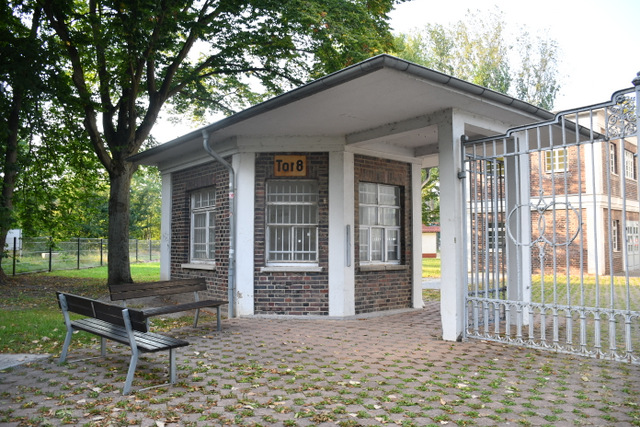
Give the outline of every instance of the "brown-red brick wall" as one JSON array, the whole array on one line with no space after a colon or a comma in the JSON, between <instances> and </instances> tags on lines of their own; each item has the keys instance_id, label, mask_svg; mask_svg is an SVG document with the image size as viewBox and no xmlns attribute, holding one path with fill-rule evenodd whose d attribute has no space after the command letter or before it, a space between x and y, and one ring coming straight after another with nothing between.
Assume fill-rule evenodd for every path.
<instances>
[{"instance_id":1,"label":"brown-red brick wall","mask_svg":"<svg viewBox=\"0 0 640 427\"><path fill-rule=\"evenodd\" d=\"M228 299L228 291L229 216L228 199L228 170L216 162L212 162L174 173L172 179L171 251L170 257L171 267L171 279L198 277L205 277L208 286L207 297L217 299ZM216 190L216 238L215 259L216 271L187 269L183 269L181 265L189 262L190 240L190 199L192 192L214 186Z\"/></svg>"},{"instance_id":2,"label":"brown-red brick wall","mask_svg":"<svg viewBox=\"0 0 640 427\"><path fill-rule=\"evenodd\" d=\"M355 314L412 307L412 249L413 251L411 228L412 221L411 186L411 164L361 155L356 155L354 159L355 165L355 230L354 234L355 244L355 265L356 269L355 284ZM367 182L399 186L401 190L402 224L401 270L365 271L360 268L359 255L359 199L358 190L360 182Z\"/></svg>"},{"instance_id":3,"label":"brown-red brick wall","mask_svg":"<svg viewBox=\"0 0 640 427\"><path fill-rule=\"evenodd\" d=\"M265 193L267 180L278 179L274 177L274 154L294 154L292 153L261 153L256 155L255 202L255 244L254 263L255 267L254 296L254 309L256 314L309 315L329 315L328 286L328 216L328 182L329 160L328 153L306 153L308 164L308 176L300 179L317 179L319 194L319 228L318 232L319 258L318 266L322 268L322 272L265 272L261 271L266 265L265 237L266 233L265 212L266 206ZM294 153L300 155L305 153Z\"/></svg>"}]
</instances>

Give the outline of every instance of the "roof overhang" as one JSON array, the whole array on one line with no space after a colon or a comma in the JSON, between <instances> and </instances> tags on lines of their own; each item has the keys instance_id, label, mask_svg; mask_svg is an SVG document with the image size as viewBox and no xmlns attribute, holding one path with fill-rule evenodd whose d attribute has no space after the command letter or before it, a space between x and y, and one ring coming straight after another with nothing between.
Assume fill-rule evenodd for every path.
<instances>
[{"instance_id":1,"label":"roof overhang","mask_svg":"<svg viewBox=\"0 0 640 427\"><path fill-rule=\"evenodd\" d=\"M168 165L177 157L193 156L200 151L203 155L202 134L207 133L213 143L241 138L340 137L350 145L387 144L414 151L416 157L437 150L438 137L436 117L444 111L457 110L505 124L510 127L551 119L554 114L522 101L389 55L380 55L339 71L273 98L236 114L159 146L130 157L129 161L152 165ZM474 137L491 136L480 129L469 128Z\"/></svg>"}]
</instances>

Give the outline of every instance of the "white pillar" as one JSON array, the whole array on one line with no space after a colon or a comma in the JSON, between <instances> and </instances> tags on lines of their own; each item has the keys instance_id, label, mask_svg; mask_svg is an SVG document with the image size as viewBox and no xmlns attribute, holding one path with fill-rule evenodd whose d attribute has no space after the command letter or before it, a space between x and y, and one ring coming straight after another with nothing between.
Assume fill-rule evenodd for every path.
<instances>
[{"instance_id":1,"label":"white pillar","mask_svg":"<svg viewBox=\"0 0 640 427\"><path fill-rule=\"evenodd\" d=\"M521 146L526 142L515 140L512 145L511 141L506 151L509 153L520 152L520 154L505 157L505 183L506 187L505 220L505 236L507 255L507 299L527 303L531 303L531 225L530 188L532 184L530 180L531 174L530 155L526 146ZM520 315L520 319L525 326L529 323L529 318L527 308ZM517 325L518 313L513 309L510 321Z\"/></svg>"},{"instance_id":2,"label":"white pillar","mask_svg":"<svg viewBox=\"0 0 640 427\"><path fill-rule=\"evenodd\" d=\"M171 230L172 208L172 177L171 173L166 173L161 175L161 181L162 185L161 194L161 231L160 254L160 280L171 280Z\"/></svg>"},{"instance_id":3,"label":"white pillar","mask_svg":"<svg viewBox=\"0 0 640 427\"><path fill-rule=\"evenodd\" d=\"M355 315L354 226L354 153L342 152L330 152L329 157L329 270L328 278L329 284L329 315L339 317Z\"/></svg>"},{"instance_id":4,"label":"white pillar","mask_svg":"<svg viewBox=\"0 0 640 427\"><path fill-rule=\"evenodd\" d=\"M412 249L412 259L411 259L413 275L412 276L413 289L412 294L412 308L420 308L424 307L422 296L422 215L421 164L412 164L412 180L411 184L412 194Z\"/></svg>"},{"instance_id":5,"label":"white pillar","mask_svg":"<svg viewBox=\"0 0 640 427\"><path fill-rule=\"evenodd\" d=\"M463 199L463 183L457 174L462 171L462 150L460 137L464 134L464 124L452 111L448 118L438 125L440 182L441 260L441 320L444 340L454 341L462 338L465 323L464 314L464 307L467 267L465 261Z\"/></svg>"},{"instance_id":6,"label":"white pillar","mask_svg":"<svg viewBox=\"0 0 640 427\"><path fill-rule=\"evenodd\" d=\"M238 316L254 315L254 248L255 232L254 228L255 220L254 210L255 206L255 153L240 153L233 156L232 165L236 173L236 228L236 267L235 271L236 277L236 292L235 296L236 306L236 312Z\"/></svg>"}]
</instances>

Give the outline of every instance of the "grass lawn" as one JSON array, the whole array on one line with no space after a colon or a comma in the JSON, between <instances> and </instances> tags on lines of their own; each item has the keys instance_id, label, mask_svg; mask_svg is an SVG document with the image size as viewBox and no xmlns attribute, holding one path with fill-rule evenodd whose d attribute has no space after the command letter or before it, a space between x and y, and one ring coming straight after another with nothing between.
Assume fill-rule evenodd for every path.
<instances>
[{"instance_id":1,"label":"grass lawn","mask_svg":"<svg viewBox=\"0 0 640 427\"><path fill-rule=\"evenodd\" d=\"M109 298L106 284L107 266L89 269L60 271L48 273L21 275L9 278L9 284L0 289L3 295L0 305L0 353L59 353L66 330L61 312L57 305L55 291L61 291L86 296L92 298ZM134 282L159 281L160 264L156 262L150 263L132 264L131 269ZM167 319L153 318L152 322L155 330L169 329L192 322L191 316ZM73 344L96 342L97 338L88 334L81 334Z\"/></svg>"}]
</instances>

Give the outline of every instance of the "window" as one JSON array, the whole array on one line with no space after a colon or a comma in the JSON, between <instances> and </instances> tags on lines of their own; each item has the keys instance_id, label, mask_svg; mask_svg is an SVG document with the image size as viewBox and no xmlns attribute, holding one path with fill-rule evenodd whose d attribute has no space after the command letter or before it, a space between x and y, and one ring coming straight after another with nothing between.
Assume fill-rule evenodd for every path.
<instances>
[{"instance_id":1,"label":"window","mask_svg":"<svg viewBox=\"0 0 640 427\"><path fill-rule=\"evenodd\" d=\"M618 174L618 166L616 144L612 143L610 143L610 154L609 158L610 168L610 172L613 174Z\"/></svg>"},{"instance_id":2,"label":"window","mask_svg":"<svg viewBox=\"0 0 640 427\"><path fill-rule=\"evenodd\" d=\"M266 214L267 230L267 263L317 263L318 259L318 191L317 182L305 180L274 180L267 183L267 210Z\"/></svg>"},{"instance_id":3,"label":"window","mask_svg":"<svg viewBox=\"0 0 640 427\"><path fill-rule=\"evenodd\" d=\"M361 263L400 263L400 220L401 216L400 205L400 188L395 186L369 183L360 183L359 187L360 247L359 254Z\"/></svg>"},{"instance_id":4,"label":"window","mask_svg":"<svg viewBox=\"0 0 640 427\"><path fill-rule=\"evenodd\" d=\"M620 240L619 237L620 225L620 221L618 220L613 220L612 223L612 245L613 251L620 251L620 247L619 244Z\"/></svg>"},{"instance_id":5,"label":"window","mask_svg":"<svg viewBox=\"0 0 640 427\"><path fill-rule=\"evenodd\" d=\"M556 172L565 172L568 168L568 154L566 148L558 148L545 152L545 169L547 173Z\"/></svg>"},{"instance_id":6,"label":"window","mask_svg":"<svg viewBox=\"0 0 640 427\"><path fill-rule=\"evenodd\" d=\"M637 175L635 158L634 153L628 150L625 150L625 177L629 179L637 179Z\"/></svg>"},{"instance_id":7,"label":"window","mask_svg":"<svg viewBox=\"0 0 640 427\"><path fill-rule=\"evenodd\" d=\"M191 262L201 263L215 261L215 189L211 188L192 193L191 198Z\"/></svg>"},{"instance_id":8,"label":"window","mask_svg":"<svg viewBox=\"0 0 640 427\"><path fill-rule=\"evenodd\" d=\"M504 222L498 222L497 224L493 221L488 222L488 236L487 234L488 242L488 246L490 250L502 250L505 246L506 242L505 237L506 231Z\"/></svg>"}]
</instances>

